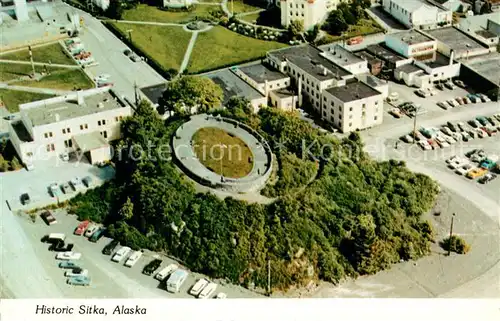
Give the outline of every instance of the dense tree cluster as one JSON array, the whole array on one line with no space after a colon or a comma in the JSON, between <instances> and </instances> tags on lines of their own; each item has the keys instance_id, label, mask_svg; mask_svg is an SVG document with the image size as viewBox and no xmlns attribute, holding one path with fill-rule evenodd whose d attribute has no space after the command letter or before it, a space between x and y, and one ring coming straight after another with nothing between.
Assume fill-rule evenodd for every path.
<instances>
[{"instance_id":1,"label":"dense tree cluster","mask_svg":"<svg viewBox=\"0 0 500 321\"><path fill-rule=\"evenodd\" d=\"M5 172L13 170L18 170L23 167L19 160L16 156L16 152L13 147L11 143L7 140L2 139L0 142L0 172Z\"/></svg>"},{"instance_id":2,"label":"dense tree cluster","mask_svg":"<svg viewBox=\"0 0 500 321\"><path fill-rule=\"evenodd\" d=\"M162 122L150 106L142 102L135 115L123 123L124 139L118 144L121 152L115 161L117 173L115 181L75 198L71 203L72 209L79 217L102 221L108 225L111 236L134 248L147 248L166 251L182 260L187 267L214 277L225 278L235 283L265 287L267 283L267 261L271 260L271 280L273 289L282 289L319 279L336 282L347 276L374 273L400 260L414 259L427 254L433 235L430 224L421 220L421 215L432 207L437 193L437 185L428 177L410 172L401 161L375 162L362 152L363 145L357 133L341 140L323 134L293 114L267 108L262 108L258 115L251 114L244 100L232 99L225 110L219 112L247 123L268 139L279 160L278 181L267 191L278 197L270 205L250 204L230 198L222 200L210 194L197 194L189 181L175 166L169 157L160 157L160 149L142 153L143 157L129 157L131 150L148 150L148 144L156 146L167 144L181 120Z\"/></svg>"},{"instance_id":3,"label":"dense tree cluster","mask_svg":"<svg viewBox=\"0 0 500 321\"><path fill-rule=\"evenodd\" d=\"M360 19L362 19L366 17L365 9L370 7L371 3L370 0L354 0L349 3L343 2L338 5L336 10L331 11L322 27L322 29L333 35L339 35L348 29L350 25L356 25Z\"/></svg>"}]
</instances>

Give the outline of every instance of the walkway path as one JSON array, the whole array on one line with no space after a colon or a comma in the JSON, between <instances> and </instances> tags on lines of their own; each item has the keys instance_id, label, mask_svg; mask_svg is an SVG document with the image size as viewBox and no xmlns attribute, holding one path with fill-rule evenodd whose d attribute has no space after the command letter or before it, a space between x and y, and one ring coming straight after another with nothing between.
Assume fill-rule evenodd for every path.
<instances>
[{"instance_id":1,"label":"walkway path","mask_svg":"<svg viewBox=\"0 0 500 321\"><path fill-rule=\"evenodd\" d=\"M187 48L181 65L179 70L179 74L182 74L187 67L189 62L190 57L196 41L197 35L198 37L198 32L193 32L189 43Z\"/></svg>"},{"instance_id":2,"label":"walkway path","mask_svg":"<svg viewBox=\"0 0 500 321\"><path fill-rule=\"evenodd\" d=\"M116 22L120 23L137 24L148 25L167 26L177 26L181 27L185 25L186 24L172 23L153 22L145 21L139 21L121 20L116 20Z\"/></svg>"},{"instance_id":3,"label":"walkway path","mask_svg":"<svg viewBox=\"0 0 500 321\"><path fill-rule=\"evenodd\" d=\"M56 89L42 88L23 86L7 85L9 84L4 83L0 83L0 88L2 89L20 91L36 93L40 93L50 95L65 95L69 93L71 93L71 91L58 90Z\"/></svg>"},{"instance_id":4,"label":"walkway path","mask_svg":"<svg viewBox=\"0 0 500 321\"><path fill-rule=\"evenodd\" d=\"M240 13L236 15L239 18L245 16L246 16L259 13L267 10L265 9L260 9L258 10L253 11L249 12L246 12Z\"/></svg>"},{"instance_id":5,"label":"walkway path","mask_svg":"<svg viewBox=\"0 0 500 321\"><path fill-rule=\"evenodd\" d=\"M71 69L80 69L81 67L77 65L58 64L50 63L52 64L40 62L34 62L35 67L36 66L42 66L55 67ZM31 62L27 61L10 60L0 59L0 63L9 63L16 64L31 65Z\"/></svg>"},{"instance_id":6,"label":"walkway path","mask_svg":"<svg viewBox=\"0 0 500 321\"><path fill-rule=\"evenodd\" d=\"M222 9L226 14L229 17L227 18L231 18L233 15L229 10L227 4L228 0L223 0L220 4Z\"/></svg>"}]
</instances>

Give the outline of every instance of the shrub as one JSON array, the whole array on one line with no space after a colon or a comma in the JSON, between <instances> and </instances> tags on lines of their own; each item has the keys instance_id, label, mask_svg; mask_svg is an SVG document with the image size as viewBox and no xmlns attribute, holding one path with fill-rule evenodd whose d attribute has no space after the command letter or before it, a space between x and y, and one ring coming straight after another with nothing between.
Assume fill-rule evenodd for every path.
<instances>
[{"instance_id":1,"label":"shrub","mask_svg":"<svg viewBox=\"0 0 500 321\"><path fill-rule=\"evenodd\" d=\"M443 240L440 245L445 250L454 252L458 254L465 254L470 250L470 246L463 239L458 236L454 235L450 236L452 237L448 237Z\"/></svg>"}]
</instances>

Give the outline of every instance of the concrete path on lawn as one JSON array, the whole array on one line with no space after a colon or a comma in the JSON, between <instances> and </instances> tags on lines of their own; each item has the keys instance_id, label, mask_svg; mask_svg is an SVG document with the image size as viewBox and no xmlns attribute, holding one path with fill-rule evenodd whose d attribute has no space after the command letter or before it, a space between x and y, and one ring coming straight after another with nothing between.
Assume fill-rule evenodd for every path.
<instances>
[{"instance_id":1,"label":"concrete path on lawn","mask_svg":"<svg viewBox=\"0 0 500 321\"><path fill-rule=\"evenodd\" d=\"M267 10L265 9L260 9L258 10L257 10L249 12L240 13L235 16L238 18L240 18L241 17L250 15L259 13Z\"/></svg>"},{"instance_id":2,"label":"concrete path on lawn","mask_svg":"<svg viewBox=\"0 0 500 321\"><path fill-rule=\"evenodd\" d=\"M190 57L192 53L197 37L199 32L193 32L189 43L184 56L181 66L179 70L179 74L182 74L187 67L189 62Z\"/></svg>"},{"instance_id":3,"label":"concrete path on lawn","mask_svg":"<svg viewBox=\"0 0 500 321\"><path fill-rule=\"evenodd\" d=\"M230 18L234 15L229 11L227 4L228 1L227 0L223 0L220 4L221 7L224 12L225 12L228 17L229 18Z\"/></svg>"},{"instance_id":4,"label":"concrete path on lawn","mask_svg":"<svg viewBox=\"0 0 500 321\"><path fill-rule=\"evenodd\" d=\"M2 89L27 92L38 93L50 95L55 95L59 96L64 95L71 93L71 91L57 90L56 89L42 88L24 86L20 86L10 85L4 83L0 83L0 88Z\"/></svg>"},{"instance_id":5,"label":"concrete path on lawn","mask_svg":"<svg viewBox=\"0 0 500 321\"><path fill-rule=\"evenodd\" d=\"M41 66L54 67L72 69L81 69L81 67L77 65L57 64L52 63L34 62L33 64L36 66ZM31 62L27 61L10 60L0 59L0 63L9 63L16 64L31 65Z\"/></svg>"},{"instance_id":6,"label":"concrete path on lawn","mask_svg":"<svg viewBox=\"0 0 500 321\"><path fill-rule=\"evenodd\" d=\"M115 21L119 23L136 24L148 25L167 26L174 26L181 27L185 25L186 24L174 23L166 23L158 22L140 21L121 20L117 20Z\"/></svg>"}]
</instances>

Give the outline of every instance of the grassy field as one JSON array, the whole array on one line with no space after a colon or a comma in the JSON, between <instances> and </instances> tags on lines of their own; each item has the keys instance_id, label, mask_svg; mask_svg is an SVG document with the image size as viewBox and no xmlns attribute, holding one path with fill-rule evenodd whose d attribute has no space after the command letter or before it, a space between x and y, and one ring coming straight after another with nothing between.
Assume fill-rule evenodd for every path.
<instances>
[{"instance_id":1,"label":"grassy field","mask_svg":"<svg viewBox=\"0 0 500 321\"><path fill-rule=\"evenodd\" d=\"M33 56L33 60L36 62L48 63L49 62L57 64L64 64L73 65L75 64L73 60L65 54L63 49L59 43L54 43L46 46L36 47L32 49ZM27 48L26 49L10 53L0 55L0 59L12 60L21 61L30 61L29 52Z\"/></svg>"},{"instance_id":2,"label":"grassy field","mask_svg":"<svg viewBox=\"0 0 500 321\"><path fill-rule=\"evenodd\" d=\"M253 59L258 59L263 56L270 50L285 47L287 46L281 43L269 41L260 40L244 36L226 29L220 26L216 26L211 30L207 32L199 34L192 53L188 67L189 73L195 73L204 70L213 69L224 65L235 64Z\"/></svg>"},{"instance_id":3,"label":"grassy field","mask_svg":"<svg viewBox=\"0 0 500 321\"><path fill-rule=\"evenodd\" d=\"M0 63L0 81L4 82L18 78L22 76L28 76L32 73L32 69L31 65L23 64L16 64Z\"/></svg>"},{"instance_id":4,"label":"grassy field","mask_svg":"<svg viewBox=\"0 0 500 321\"><path fill-rule=\"evenodd\" d=\"M255 23L257 19L258 19L260 14L259 13L256 13L247 15L243 16L237 18L251 23Z\"/></svg>"},{"instance_id":5,"label":"grassy field","mask_svg":"<svg viewBox=\"0 0 500 321\"><path fill-rule=\"evenodd\" d=\"M383 29L379 26L377 22L372 19L361 19L357 25L353 25L349 27L348 31L346 32L344 36L346 39L357 36L370 34L383 31ZM325 33L326 41L328 43L340 40L343 36L335 36Z\"/></svg>"},{"instance_id":6,"label":"grassy field","mask_svg":"<svg viewBox=\"0 0 500 321\"><path fill-rule=\"evenodd\" d=\"M120 30L126 33L126 29L133 29L132 36L132 40L136 46L148 54L160 64L167 69L172 68L178 70L181 64L192 33L185 32L181 27L172 27L148 25L140 25L121 23L112 23Z\"/></svg>"},{"instance_id":7,"label":"grassy field","mask_svg":"<svg viewBox=\"0 0 500 321\"><path fill-rule=\"evenodd\" d=\"M19 105L30 102L49 98L54 96L38 93L34 93L21 91L17 91L4 89L0 89L0 99L5 105L8 111L12 113L19 111Z\"/></svg>"},{"instance_id":8,"label":"grassy field","mask_svg":"<svg viewBox=\"0 0 500 321\"><path fill-rule=\"evenodd\" d=\"M52 72L48 75L42 78L38 81L26 80L27 81L16 82L15 85L42 88L46 88L71 91L77 89L89 89L95 87L91 81L86 75L83 71L79 70L71 69L61 69Z\"/></svg>"},{"instance_id":9,"label":"grassy field","mask_svg":"<svg viewBox=\"0 0 500 321\"><path fill-rule=\"evenodd\" d=\"M238 178L248 175L252 169L253 165L253 155L249 148L241 139L232 136L224 130L209 127L198 130L193 136L193 143L195 154L203 165L212 171L225 177Z\"/></svg>"},{"instance_id":10,"label":"grassy field","mask_svg":"<svg viewBox=\"0 0 500 321\"><path fill-rule=\"evenodd\" d=\"M134 9L127 10L123 13L122 20L139 21L146 21L170 23L184 23L195 20L197 16L198 17L206 17L210 11L221 7L216 6L208 5L199 5L193 10L189 12L185 11L178 12L164 11L152 6L149 6L144 4L140 4Z\"/></svg>"},{"instance_id":11,"label":"grassy field","mask_svg":"<svg viewBox=\"0 0 500 321\"><path fill-rule=\"evenodd\" d=\"M244 0L237 0L231 1L229 0L227 4L228 9L229 11L233 10L233 13L236 14L241 13L250 12L262 9L264 9L247 3L246 4Z\"/></svg>"}]
</instances>

